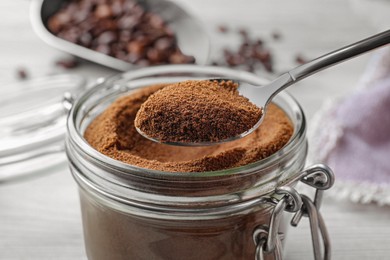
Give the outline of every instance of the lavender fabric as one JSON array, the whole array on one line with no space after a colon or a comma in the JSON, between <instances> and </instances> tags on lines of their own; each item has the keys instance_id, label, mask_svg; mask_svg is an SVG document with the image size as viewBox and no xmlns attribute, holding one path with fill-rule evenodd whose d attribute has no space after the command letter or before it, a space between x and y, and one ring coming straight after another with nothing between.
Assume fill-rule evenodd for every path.
<instances>
[{"instance_id":1,"label":"lavender fabric","mask_svg":"<svg viewBox=\"0 0 390 260\"><path fill-rule=\"evenodd\" d=\"M339 197L347 197L355 201L364 202L376 202L382 204L390 204L390 48L386 47L374 55L359 85L354 93L338 101L328 101L316 116L314 130L310 137L312 147L313 159L327 164L334 170L336 177L336 183L333 193Z\"/></svg>"}]
</instances>

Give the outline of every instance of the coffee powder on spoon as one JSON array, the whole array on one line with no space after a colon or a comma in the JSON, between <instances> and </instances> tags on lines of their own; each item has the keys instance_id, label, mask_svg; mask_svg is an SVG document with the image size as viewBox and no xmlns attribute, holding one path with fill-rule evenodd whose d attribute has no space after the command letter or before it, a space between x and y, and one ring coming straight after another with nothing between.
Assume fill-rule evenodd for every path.
<instances>
[{"instance_id":1,"label":"coffee powder on spoon","mask_svg":"<svg viewBox=\"0 0 390 260\"><path fill-rule=\"evenodd\" d=\"M164 143L193 143L216 142L233 138L249 130L258 122L262 115L262 110L252 103L246 98L240 95L237 89L239 85L231 81L201 80L189 80L169 85L150 96L143 104L137 114L135 121L135 126L147 136Z\"/></svg>"}]
</instances>

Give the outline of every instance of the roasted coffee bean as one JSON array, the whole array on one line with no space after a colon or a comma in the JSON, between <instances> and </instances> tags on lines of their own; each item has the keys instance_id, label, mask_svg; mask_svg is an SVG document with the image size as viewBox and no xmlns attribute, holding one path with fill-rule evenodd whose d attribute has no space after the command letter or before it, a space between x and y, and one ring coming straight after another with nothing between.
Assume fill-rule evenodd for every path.
<instances>
[{"instance_id":1,"label":"roasted coffee bean","mask_svg":"<svg viewBox=\"0 0 390 260\"><path fill-rule=\"evenodd\" d=\"M69 41L128 62L144 66L171 63L194 63L194 57L185 55L179 50L175 34L162 18L157 14L146 11L142 6L133 0L68 0L62 9L49 18L47 25L50 31L59 37Z\"/></svg>"},{"instance_id":2,"label":"roasted coffee bean","mask_svg":"<svg viewBox=\"0 0 390 260\"><path fill-rule=\"evenodd\" d=\"M92 42L92 35L89 33L82 33L84 34L80 35L79 42L82 46L86 47L90 47Z\"/></svg>"},{"instance_id":3,"label":"roasted coffee bean","mask_svg":"<svg viewBox=\"0 0 390 260\"><path fill-rule=\"evenodd\" d=\"M73 13L73 17L74 23L80 23L84 21L88 18L89 11L85 10L86 9L82 9L80 10L76 10L74 14Z\"/></svg>"},{"instance_id":4,"label":"roasted coffee bean","mask_svg":"<svg viewBox=\"0 0 390 260\"><path fill-rule=\"evenodd\" d=\"M223 53L225 57L225 58L229 58L232 54L232 53L229 49L225 48L224 50L223 48Z\"/></svg>"},{"instance_id":5,"label":"roasted coffee bean","mask_svg":"<svg viewBox=\"0 0 390 260\"><path fill-rule=\"evenodd\" d=\"M96 25L92 28L92 33L97 39L98 36L106 31L116 31L117 29L117 24L115 21L108 19L100 19L102 20L98 20ZM73 28L75 28L74 26Z\"/></svg>"},{"instance_id":6,"label":"roasted coffee bean","mask_svg":"<svg viewBox=\"0 0 390 260\"><path fill-rule=\"evenodd\" d=\"M240 31L238 31L240 35L244 38L247 38L248 36L248 31L246 29L242 28L240 29L238 30Z\"/></svg>"},{"instance_id":7,"label":"roasted coffee bean","mask_svg":"<svg viewBox=\"0 0 390 260\"><path fill-rule=\"evenodd\" d=\"M92 30L97 26L98 22L97 18L95 17L89 17L83 21L79 23L78 23L77 27L83 32L87 32L92 34Z\"/></svg>"},{"instance_id":8,"label":"roasted coffee bean","mask_svg":"<svg viewBox=\"0 0 390 260\"><path fill-rule=\"evenodd\" d=\"M165 32L167 36L171 37L175 37L175 34L173 30L169 27L165 27L164 29L164 33Z\"/></svg>"},{"instance_id":9,"label":"roasted coffee bean","mask_svg":"<svg viewBox=\"0 0 390 260\"><path fill-rule=\"evenodd\" d=\"M91 10L95 7L96 3L92 0L83 0L85 1L72 2L68 4L71 5L77 5L79 8L80 9L84 10L88 12L93 11Z\"/></svg>"},{"instance_id":10,"label":"roasted coffee bean","mask_svg":"<svg viewBox=\"0 0 390 260\"><path fill-rule=\"evenodd\" d=\"M276 31L272 32L272 38L275 40L280 40L281 36L280 32Z\"/></svg>"},{"instance_id":11,"label":"roasted coffee bean","mask_svg":"<svg viewBox=\"0 0 390 260\"><path fill-rule=\"evenodd\" d=\"M223 25L219 25L221 26L218 26L218 30L220 33L224 33L228 32L228 30L227 26Z\"/></svg>"},{"instance_id":12,"label":"roasted coffee bean","mask_svg":"<svg viewBox=\"0 0 390 260\"><path fill-rule=\"evenodd\" d=\"M227 62L229 66L236 66L240 65L245 64L245 57L242 56L238 54L234 54L229 57L228 56Z\"/></svg>"},{"instance_id":13,"label":"roasted coffee bean","mask_svg":"<svg viewBox=\"0 0 390 260\"><path fill-rule=\"evenodd\" d=\"M241 35L242 39L242 41L246 43L250 43L250 41L249 34L247 30L243 28L239 29L238 33Z\"/></svg>"},{"instance_id":14,"label":"roasted coffee bean","mask_svg":"<svg viewBox=\"0 0 390 260\"><path fill-rule=\"evenodd\" d=\"M185 59L185 62L184 63L188 64L192 64L196 62L194 61L196 61L194 57L189 55L184 55Z\"/></svg>"},{"instance_id":15,"label":"roasted coffee bean","mask_svg":"<svg viewBox=\"0 0 390 260\"><path fill-rule=\"evenodd\" d=\"M149 21L150 25L155 28L163 28L165 24L162 18L159 16L155 14L150 14Z\"/></svg>"},{"instance_id":16,"label":"roasted coffee bean","mask_svg":"<svg viewBox=\"0 0 390 260\"><path fill-rule=\"evenodd\" d=\"M151 63L159 63L163 61L165 57L164 52L158 50L153 48L149 48L146 56Z\"/></svg>"},{"instance_id":17,"label":"roasted coffee bean","mask_svg":"<svg viewBox=\"0 0 390 260\"><path fill-rule=\"evenodd\" d=\"M177 64L189 63L193 63L195 62L194 57L190 56L184 55L177 49L169 58L170 63Z\"/></svg>"},{"instance_id":18,"label":"roasted coffee bean","mask_svg":"<svg viewBox=\"0 0 390 260\"><path fill-rule=\"evenodd\" d=\"M18 68L16 72L17 78L20 79L24 80L24 79L28 78L28 74L25 68Z\"/></svg>"},{"instance_id":19,"label":"roasted coffee bean","mask_svg":"<svg viewBox=\"0 0 390 260\"><path fill-rule=\"evenodd\" d=\"M115 41L117 41L117 34L115 32L111 31L107 31L105 32L104 32L98 36L97 41L100 44L109 44Z\"/></svg>"},{"instance_id":20,"label":"roasted coffee bean","mask_svg":"<svg viewBox=\"0 0 390 260\"><path fill-rule=\"evenodd\" d=\"M127 48L126 46L128 52L131 53L139 55L142 55L145 51L145 45L141 40L135 41L137 40L133 41L132 41L127 44Z\"/></svg>"},{"instance_id":21,"label":"roasted coffee bean","mask_svg":"<svg viewBox=\"0 0 390 260\"><path fill-rule=\"evenodd\" d=\"M134 1L124 1L122 8L123 12L126 13L134 12L136 10L134 9L138 4Z\"/></svg>"},{"instance_id":22,"label":"roasted coffee bean","mask_svg":"<svg viewBox=\"0 0 390 260\"><path fill-rule=\"evenodd\" d=\"M133 13L137 10L138 4L134 1L124 1L123 6L123 12L128 13L134 12Z\"/></svg>"},{"instance_id":23,"label":"roasted coffee bean","mask_svg":"<svg viewBox=\"0 0 390 260\"><path fill-rule=\"evenodd\" d=\"M139 4L135 4L130 12L137 17L141 17L146 13L143 7L142 8Z\"/></svg>"},{"instance_id":24,"label":"roasted coffee bean","mask_svg":"<svg viewBox=\"0 0 390 260\"><path fill-rule=\"evenodd\" d=\"M160 51L167 51L169 49L173 48L175 46L175 42L173 38L168 37L164 37L157 40L154 44L155 48Z\"/></svg>"},{"instance_id":25,"label":"roasted coffee bean","mask_svg":"<svg viewBox=\"0 0 390 260\"><path fill-rule=\"evenodd\" d=\"M247 64L245 68L247 70L245 71L254 72L255 70L255 65L253 64Z\"/></svg>"},{"instance_id":26,"label":"roasted coffee bean","mask_svg":"<svg viewBox=\"0 0 390 260\"><path fill-rule=\"evenodd\" d=\"M134 63L135 64L143 58L143 55L138 54L134 53L129 53L126 58L125 60L131 63Z\"/></svg>"},{"instance_id":27,"label":"roasted coffee bean","mask_svg":"<svg viewBox=\"0 0 390 260\"><path fill-rule=\"evenodd\" d=\"M95 49L97 51L104 54L109 55L110 55L111 51L110 47L109 46L104 44L102 44L98 45Z\"/></svg>"},{"instance_id":28,"label":"roasted coffee bean","mask_svg":"<svg viewBox=\"0 0 390 260\"><path fill-rule=\"evenodd\" d=\"M298 64L303 64L307 62L306 59L301 55L303 54L297 54L295 57L295 62Z\"/></svg>"},{"instance_id":29,"label":"roasted coffee bean","mask_svg":"<svg viewBox=\"0 0 390 260\"><path fill-rule=\"evenodd\" d=\"M266 61L268 62L264 62L263 65L266 70L266 71L271 72L275 71L273 69L273 65L271 61Z\"/></svg>"},{"instance_id":30,"label":"roasted coffee bean","mask_svg":"<svg viewBox=\"0 0 390 260\"><path fill-rule=\"evenodd\" d=\"M113 53L113 56L116 56L116 53L126 51L126 45L123 43L119 42L115 42L110 45L112 53Z\"/></svg>"},{"instance_id":31,"label":"roasted coffee bean","mask_svg":"<svg viewBox=\"0 0 390 260\"><path fill-rule=\"evenodd\" d=\"M120 18L117 23L120 30L121 29L131 29L135 26L139 24L140 22L139 18L134 16L124 16Z\"/></svg>"},{"instance_id":32,"label":"roasted coffee bean","mask_svg":"<svg viewBox=\"0 0 390 260\"><path fill-rule=\"evenodd\" d=\"M263 45L263 40L261 39L257 39L255 43L255 46L258 47L262 47Z\"/></svg>"},{"instance_id":33,"label":"roasted coffee bean","mask_svg":"<svg viewBox=\"0 0 390 260\"><path fill-rule=\"evenodd\" d=\"M71 28L67 30L65 30L63 31L58 34L60 37L68 41L73 43L77 43L78 41L79 36L79 32L78 32L77 28Z\"/></svg>"},{"instance_id":34,"label":"roasted coffee bean","mask_svg":"<svg viewBox=\"0 0 390 260\"><path fill-rule=\"evenodd\" d=\"M112 16L112 11L110 6L106 4L102 4L97 6L95 12L94 12L96 17L100 19L102 19L107 18Z\"/></svg>"},{"instance_id":35,"label":"roasted coffee bean","mask_svg":"<svg viewBox=\"0 0 390 260\"><path fill-rule=\"evenodd\" d=\"M137 65L145 67L150 65L151 64L149 60L145 59L140 59L142 60L138 60L136 63Z\"/></svg>"},{"instance_id":36,"label":"roasted coffee bean","mask_svg":"<svg viewBox=\"0 0 390 260\"><path fill-rule=\"evenodd\" d=\"M119 32L119 42L126 43L124 42L129 42L132 38L132 34L130 30L122 30L120 31Z\"/></svg>"},{"instance_id":37,"label":"roasted coffee bean","mask_svg":"<svg viewBox=\"0 0 390 260\"><path fill-rule=\"evenodd\" d=\"M127 55L125 51L116 51L114 55L114 57L121 60L125 60L127 59ZM130 62L133 63L135 62Z\"/></svg>"},{"instance_id":38,"label":"roasted coffee bean","mask_svg":"<svg viewBox=\"0 0 390 260\"><path fill-rule=\"evenodd\" d=\"M111 9L112 15L116 17L120 16L123 12L123 3L120 1L113 1L112 6L111 4Z\"/></svg>"},{"instance_id":39,"label":"roasted coffee bean","mask_svg":"<svg viewBox=\"0 0 390 260\"><path fill-rule=\"evenodd\" d=\"M79 64L78 63L76 59L71 59L67 58L69 59L63 59L56 61L56 65L63 68L68 69L70 69L78 67Z\"/></svg>"},{"instance_id":40,"label":"roasted coffee bean","mask_svg":"<svg viewBox=\"0 0 390 260\"><path fill-rule=\"evenodd\" d=\"M260 62L265 63L269 62L271 58L271 55L269 51L267 50L257 51L257 49L254 53L254 57L260 61Z\"/></svg>"},{"instance_id":41,"label":"roasted coffee bean","mask_svg":"<svg viewBox=\"0 0 390 260\"><path fill-rule=\"evenodd\" d=\"M253 55L253 48L250 44L246 43L242 43L239 48L238 53L243 56L247 58L252 57Z\"/></svg>"},{"instance_id":42,"label":"roasted coffee bean","mask_svg":"<svg viewBox=\"0 0 390 260\"><path fill-rule=\"evenodd\" d=\"M61 30L63 25L59 19L57 18L54 19L54 18L49 20L47 25L50 31L56 34L58 34Z\"/></svg>"}]
</instances>

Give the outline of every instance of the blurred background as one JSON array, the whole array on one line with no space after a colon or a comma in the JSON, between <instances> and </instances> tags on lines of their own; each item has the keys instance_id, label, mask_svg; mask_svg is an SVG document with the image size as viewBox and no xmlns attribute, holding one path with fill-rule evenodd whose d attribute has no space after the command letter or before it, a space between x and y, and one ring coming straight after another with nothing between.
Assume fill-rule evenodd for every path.
<instances>
[{"instance_id":1,"label":"blurred background","mask_svg":"<svg viewBox=\"0 0 390 260\"><path fill-rule=\"evenodd\" d=\"M208 53L208 59L205 63L211 65L229 66L229 59L244 57L232 57L237 53L244 42L242 37L247 37L253 42L261 41L265 55L272 56L272 69L267 68L264 62L260 62L255 66L242 66L246 61L238 61L237 69L253 70L259 76L271 79L285 71L311 59L348 44L390 28L390 21L388 17L390 10L390 2L383 0L316 1L304 0L290 1L240 0L200 0L196 1L182 0L174 0L201 23L210 43L210 50L203 50L194 45L187 48ZM49 173L35 178L8 184L0 185L0 259L86 259L84 251L81 222L76 186L64 162ZM85 77L91 85L98 77L105 77L121 71L81 59L75 59L72 55L47 44L33 30L30 17L30 5L33 0L0 1L0 94L9 84L48 75L69 74ZM334 259L388 259L390 238L390 207L373 204L364 205L346 200L339 201L332 198L326 198L322 211L332 239ZM324 101L346 96L352 92L363 73L372 54L366 54L308 78L288 90L301 104L309 122L322 106ZM290 228L290 232L286 245L285 259L312 259L311 245L307 220L297 228ZM198 37L188 32L189 37Z\"/></svg>"}]
</instances>

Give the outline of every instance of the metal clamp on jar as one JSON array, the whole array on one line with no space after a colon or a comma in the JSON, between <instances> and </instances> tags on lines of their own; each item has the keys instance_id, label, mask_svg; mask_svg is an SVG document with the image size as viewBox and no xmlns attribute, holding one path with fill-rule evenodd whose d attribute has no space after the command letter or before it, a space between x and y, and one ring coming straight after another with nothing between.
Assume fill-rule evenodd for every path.
<instances>
[{"instance_id":1,"label":"metal clamp on jar","mask_svg":"<svg viewBox=\"0 0 390 260\"><path fill-rule=\"evenodd\" d=\"M275 194L280 195L284 194L284 196L278 200L274 201L275 207L268 225L259 227L254 231L253 238L256 248L256 260L262 260L268 254L272 254L275 259L282 259L281 255L281 241L284 235L278 232L282 218L282 211L292 212L296 212L291 222L291 226L297 226L303 216L309 217L315 259L330 259L330 241L324 221L319 211L324 190L331 188L334 182L334 175L330 168L324 165L315 165L310 167L300 173L300 180L310 186L314 187L316 190L314 201L305 195L298 193L295 189L288 186L283 186L276 189ZM322 239L324 251L323 256L321 253L321 239Z\"/></svg>"}]
</instances>

